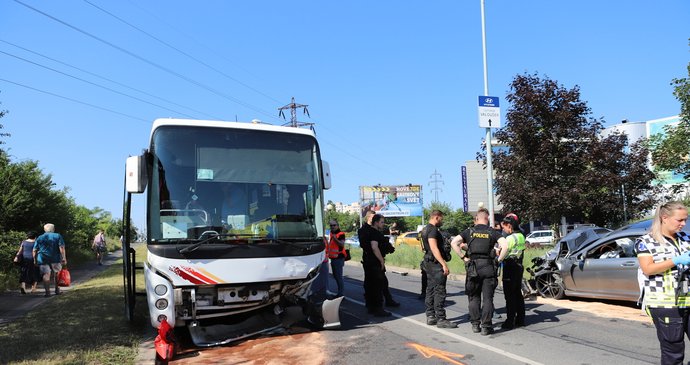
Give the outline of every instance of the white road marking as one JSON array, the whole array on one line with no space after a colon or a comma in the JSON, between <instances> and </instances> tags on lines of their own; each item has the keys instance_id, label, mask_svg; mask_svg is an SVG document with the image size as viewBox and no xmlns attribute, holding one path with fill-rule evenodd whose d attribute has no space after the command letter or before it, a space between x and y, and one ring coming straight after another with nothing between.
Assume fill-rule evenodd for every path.
<instances>
[{"instance_id":1,"label":"white road marking","mask_svg":"<svg viewBox=\"0 0 690 365\"><path fill-rule=\"evenodd\" d=\"M498 348L489 345L460 335L434 326L430 326L418 321L391 311L393 316L424 328L430 330L466 343L498 354L526 364L539 365L544 365L544 364ZM344 299L356 304L363 306L365 306L365 303L348 297L345 297Z\"/></svg>"}]
</instances>

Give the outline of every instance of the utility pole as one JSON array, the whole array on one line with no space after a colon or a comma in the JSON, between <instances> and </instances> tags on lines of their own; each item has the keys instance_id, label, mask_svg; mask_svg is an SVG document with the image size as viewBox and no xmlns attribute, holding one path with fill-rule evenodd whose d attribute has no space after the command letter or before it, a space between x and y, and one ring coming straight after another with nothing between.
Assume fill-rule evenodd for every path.
<instances>
[{"instance_id":1,"label":"utility pole","mask_svg":"<svg viewBox=\"0 0 690 365\"><path fill-rule=\"evenodd\" d=\"M430 178L434 180L429 182L430 187L431 186L433 182L433 186L431 189L432 192L434 192L434 202L438 202L438 193L439 191L443 192L443 189L439 187L439 184L444 185L444 181L440 179L443 176L435 170L433 174L430 175Z\"/></svg>"},{"instance_id":2,"label":"utility pole","mask_svg":"<svg viewBox=\"0 0 690 365\"><path fill-rule=\"evenodd\" d=\"M487 184L489 219L490 228L494 226L494 200L493 177L492 152L491 135L491 128L486 128L486 138L485 136L487 163ZM485 0L480 0L481 14L482 38L483 67L484 85L484 95L489 97L488 77L487 54L486 40L485 11Z\"/></svg>"},{"instance_id":3,"label":"utility pole","mask_svg":"<svg viewBox=\"0 0 690 365\"><path fill-rule=\"evenodd\" d=\"M301 122L297 121L297 111L296 113L297 108L303 108L303 113L310 117L307 107L309 105L295 103L295 99L293 96L291 99L291 103L279 108L278 107L279 112L279 116L285 119L285 115L284 110L290 109L290 113L291 117L290 122L283 124L285 126L297 127L306 126L313 126L314 123L309 123Z\"/></svg>"}]
</instances>

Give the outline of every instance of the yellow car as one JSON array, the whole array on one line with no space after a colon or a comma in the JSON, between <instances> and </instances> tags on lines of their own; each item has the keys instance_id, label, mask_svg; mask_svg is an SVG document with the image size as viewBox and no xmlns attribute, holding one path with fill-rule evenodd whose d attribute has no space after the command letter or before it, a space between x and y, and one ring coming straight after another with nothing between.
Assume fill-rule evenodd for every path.
<instances>
[{"instance_id":1,"label":"yellow car","mask_svg":"<svg viewBox=\"0 0 690 365\"><path fill-rule=\"evenodd\" d=\"M400 235L396 238L395 243L396 246L401 246L399 245L404 244L412 247L421 248L421 243L418 238L418 232L414 231L410 231L412 232L406 232Z\"/></svg>"}]
</instances>

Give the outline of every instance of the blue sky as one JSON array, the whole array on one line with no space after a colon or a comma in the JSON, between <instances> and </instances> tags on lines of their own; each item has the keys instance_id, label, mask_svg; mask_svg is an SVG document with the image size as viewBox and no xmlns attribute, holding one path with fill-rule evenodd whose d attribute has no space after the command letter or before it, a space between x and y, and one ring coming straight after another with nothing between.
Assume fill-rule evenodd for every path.
<instances>
[{"instance_id":1,"label":"blue sky","mask_svg":"<svg viewBox=\"0 0 690 365\"><path fill-rule=\"evenodd\" d=\"M323 158L331 163L334 187L326 194L327 199L349 203L357 199L359 185L422 184L426 203L431 201L430 181L435 170L443 176L439 199L461 208L460 165L474 158L484 135L477 122L477 96L483 94L480 0L413 2L385 1L139 1L67 0L63 1L1 0L0 9L0 108L10 111L0 122L11 135L4 145L14 160L36 159L45 172L52 174L57 187L67 186L78 204L106 209L118 217L121 212L125 157L138 154L146 147L153 119L164 117L179 117L283 123L276 111L292 98L309 106L310 118L299 113L299 120L315 123ZM503 116L508 105L503 99L515 74L539 72L569 88L578 85L594 116L609 125L623 120L640 121L677 115L681 107L672 94L671 79L686 76L690 55L690 2L685 0L651 1L486 1L486 14L490 95L500 97ZM133 213L136 225L143 225L143 199L137 197Z\"/></svg>"}]
</instances>

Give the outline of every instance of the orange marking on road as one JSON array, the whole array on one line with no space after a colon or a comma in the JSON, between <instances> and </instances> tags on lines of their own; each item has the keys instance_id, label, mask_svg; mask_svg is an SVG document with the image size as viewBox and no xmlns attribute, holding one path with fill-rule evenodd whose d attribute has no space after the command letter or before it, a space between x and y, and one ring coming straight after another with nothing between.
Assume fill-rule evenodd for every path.
<instances>
[{"instance_id":1,"label":"orange marking on road","mask_svg":"<svg viewBox=\"0 0 690 365\"><path fill-rule=\"evenodd\" d=\"M407 343L407 347L408 346L415 349L421 353L425 358L429 358L436 357L447 362L458 365L467 365L463 363L454 359L454 358L458 358L463 359L465 355L458 354L437 349L425 346L420 344L414 343Z\"/></svg>"}]
</instances>

